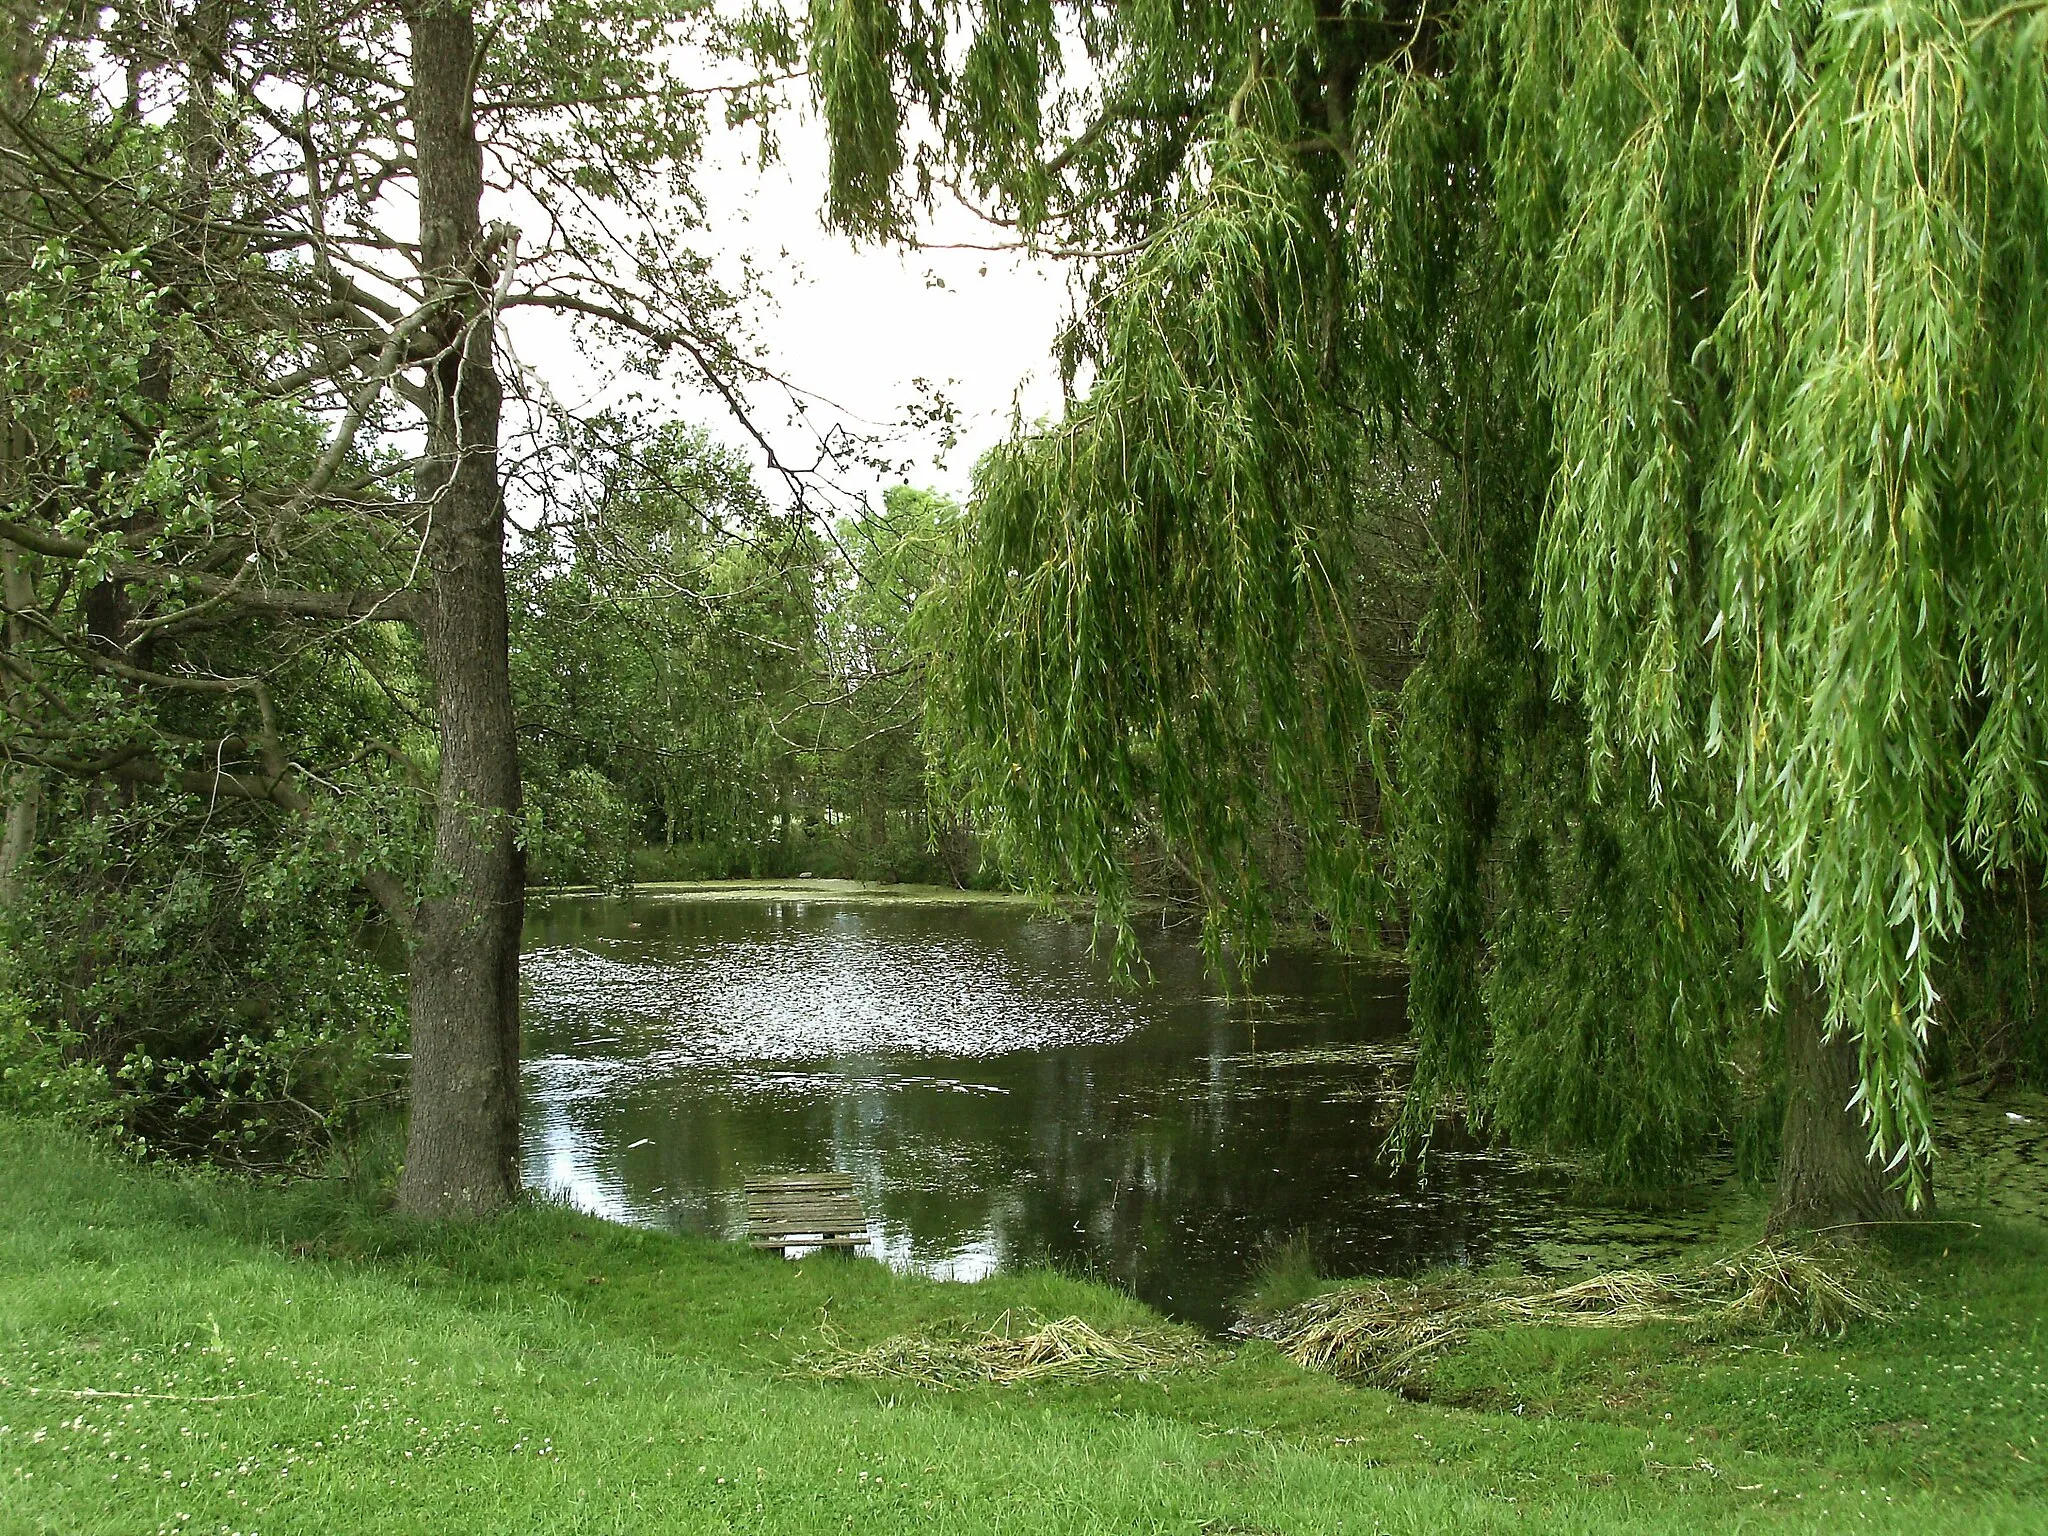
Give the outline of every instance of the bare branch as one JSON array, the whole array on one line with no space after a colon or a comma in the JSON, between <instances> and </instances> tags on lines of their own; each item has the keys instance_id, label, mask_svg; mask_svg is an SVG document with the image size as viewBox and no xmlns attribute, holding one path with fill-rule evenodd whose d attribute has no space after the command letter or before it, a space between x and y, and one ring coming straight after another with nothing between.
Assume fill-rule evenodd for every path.
<instances>
[{"instance_id":1,"label":"bare branch","mask_svg":"<svg viewBox=\"0 0 2048 1536\"><path fill-rule=\"evenodd\" d=\"M328 592L258 586L239 586L238 581L174 567L118 560L106 563L107 573L115 579L164 586L184 586L242 608L294 617L357 621L419 621L425 609L418 592L373 590ZM50 533L0 518L0 539L48 557L78 562L95 559L94 547L84 541Z\"/></svg>"}]
</instances>

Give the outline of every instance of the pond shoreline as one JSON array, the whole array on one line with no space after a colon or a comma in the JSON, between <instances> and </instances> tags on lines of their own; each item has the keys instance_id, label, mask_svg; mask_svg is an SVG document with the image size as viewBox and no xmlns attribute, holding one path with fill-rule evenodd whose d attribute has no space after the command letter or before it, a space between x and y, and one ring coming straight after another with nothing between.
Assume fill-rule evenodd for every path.
<instances>
[{"instance_id":1,"label":"pond shoreline","mask_svg":"<svg viewBox=\"0 0 2048 1536\"><path fill-rule=\"evenodd\" d=\"M1400 978L1344 963L1323 947L1279 945L1248 985L1221 983L1189 935L1140 926L1149 986L1112 977L1087 924L1051 920L1027 897L835 882L753 881L643 888L624 898L584 893L534 901L526 936L524 1177L591 1212L667 1230L730 1234L740 1219L736 1192L748 1177L835 1169L856 1175L882 1259L899 1268L957 1279L1052 1262L1115 1281L1182 1322L1219 1331L1269 1254L1292 1243L1347 1271L1400 1271L1521 1254L1545 1269L1661 1261L1719 1221L1719 1198L1677 1198L1651 1216L1582 1199L1572 1172L1444 1127L1428 1166L1389 1163L1379 1152L1407 1068L1405 994Z\"/></svg>"},{"instance_id":2,"label":"pond shoreline","mask_svg":"<svg viewBox=\"0 0 2048 1536\"><path fill-rule=\"evenodd\" d=\"M1670 1323L1599 1331L1510 1326L1480 1330L1432 1373L1427 1402L1301 1370L1266 1342L1210 1349L1185 1366L940 1392L905 1382L821 1381L800 1362L910 1340L1022 1332L1074 1317L1109 1339L1161 1328L1159 1315L1110 1288L1040 1271L950 1286L854 1260L779 1261L731 1244L617 1226L535 1200L477 1227L429 1227L391 1217L381 1180L261 1187L120 1161L69 1132L0 1115L0 1311L12 1333L0 1391L0 1464L13 1524L42 1529L437 1530L451 1535L545 1528L965 1533L1027 1529L1062 1536L1109 1530L1573 1532L1596 1536L1863 1530L1917 1536L2039 1533L2048 1490L2039 1450L2048 1241L2040 1225L1968 1211L1983 1223L1888 1234L1887 1255L1913 1303L1899 1322L1858 1326L1840 1341L1765 1334L1710 1342Z\"/></svg>"},{"instance_id":3,"label":"pond shoreline","mask_svg":"<svg viewBox=\"0 0 2048 1536\"><path fill-rule=\"evenodd\" d=\"M701 900L744 900L784 896L851 902L873 902L908 906L927 905L1027 907L1059 915L1072 915L1068 907L1055 903L1050 907L1038 898L1023 892L973 890L946 886L880 882L849 879L792 877L772 879L639 882L616 891L589 885L527 888L528 898L639 898L684 897Z\"/></svg>"},{"instance_id":4,"label":"pond shoreline","mask_svg":"<svg viewBox=\"0 0 2048 1536\"><path fill-rule=\"evenodd\" d=\"M856 904L1025 908L1043 916L1078 923L1091 923L1094 911L1088 899L1071 893L1044 898L1025 891L972 889L928 884L817 877L637 882L615 890L593 885L528 886L528 900L665 897L720 901L789 896ZM1297 918L1278 923L1272 948L1297 948L1340 956L1347 964L1388 976L1406 976L1409 968L1405 954L1397 951L1348 952L1335 947L1324 930ZM1152 896L1132 900L1133 917L1158 918L1168 932L1200 931L1201 913Z\"/></svg>"}]
</instances>

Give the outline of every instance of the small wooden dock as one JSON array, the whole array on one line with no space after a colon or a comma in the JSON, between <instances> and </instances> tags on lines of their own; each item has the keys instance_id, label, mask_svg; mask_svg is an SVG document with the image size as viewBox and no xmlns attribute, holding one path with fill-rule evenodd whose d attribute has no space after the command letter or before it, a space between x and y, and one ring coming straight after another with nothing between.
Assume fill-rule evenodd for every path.
<instances>
[{"instance_id":1,"label":"small wooden dock","mask_svg":"<svg viewBox=\"0 0 2048 1536\"><path fill-rule=\"evenodd\" d=\"M790 1247L854 1248L871 1243L865 1214L854 1191L852 1175L841 1172L824 1172L750 1179L744 1184L748 1237L751 1247L786 1252Z\"/></svg>"}]
</instances>

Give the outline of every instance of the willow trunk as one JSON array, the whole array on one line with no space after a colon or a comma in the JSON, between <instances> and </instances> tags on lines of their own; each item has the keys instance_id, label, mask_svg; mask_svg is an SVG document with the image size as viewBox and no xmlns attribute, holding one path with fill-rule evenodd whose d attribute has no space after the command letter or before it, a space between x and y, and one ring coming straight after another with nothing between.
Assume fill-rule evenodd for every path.
<instances>
[{"instance_id":1,"label":"willow trunk","mask_svg":"<svg viewBox=\"0 0 2048 1536\"><path fill-rule=\"evenodd\" d=\"M472 107L477 31L468 9L428 0L407 12L412 60L411 112L416 146L422 266L429 288L448 297L433 330L439 353L430 367L427 454L418 482L428 518L425 559L431 583L421 630L440 720L440 762L434 865L416 917L411 969L411 1116L398 1205L409 1214L442 1219L486 1216L517 1193L519 1035L518 969L525 868L518 837L520 790L509 673L504 557L504 507L497 453L503 390L494 366L490 303L497 252L481 228L482 160Z\"/></svg>"},{"instance_id":2,"label":"willow trunk","mask_svg":"<svg viewBox=\"0 0 2048 1536\"><path fill-rule=\"evenodd\" d=\"M1785 1007L1788 1089L1775 1200L1766 1224L1769 1235L1818 1231L1845 1238L1905 1215L1903 1200L1871 1153L1869 1134L1851 1105L1860 1080L1858 1046L1849 1034L1824 1039L1824 1006L1818 991L1807 991Z\"/></svg>"}]
</instances>

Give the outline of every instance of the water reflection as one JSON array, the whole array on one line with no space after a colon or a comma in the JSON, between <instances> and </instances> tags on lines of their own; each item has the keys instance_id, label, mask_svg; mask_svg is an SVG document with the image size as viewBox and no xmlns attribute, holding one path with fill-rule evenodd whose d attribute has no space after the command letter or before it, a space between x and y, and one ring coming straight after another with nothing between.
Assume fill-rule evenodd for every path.
<instances>
[{"instance_id":1,"label":"water reflection","mask_svg":"<svg viewBox=\"0 0 2048 1536\"><path fill-rule=\"evenodd\" d=\"M1311 955L1278 955L1249 999L1218 998L1192 946L1163 939L1148 946L1158 986L1135 994L1115 990L1089 955L1085 930L1009 908L898 905L766 896L757 900L559 899L535 905L527 939L527 1179L617 1219L737 1236L739 1184L750 1174L838 1167L856 1176L886 1262L948 1278L975 1279L1001 1267L1050 1261L1112 1279L1179 1317L1216 1326L1267 1249L1297 1235L1343 1271L1392 1271L1594 1241L1555 1178L1471 1147L1449 1147L1425 1178L1381 1165L1375 1153L1402 1058L1403 1013L1398 981ZM1647 1252L1680 1240L1674 1230L1651 1234Z\"/></svg>"}]
</instances>

